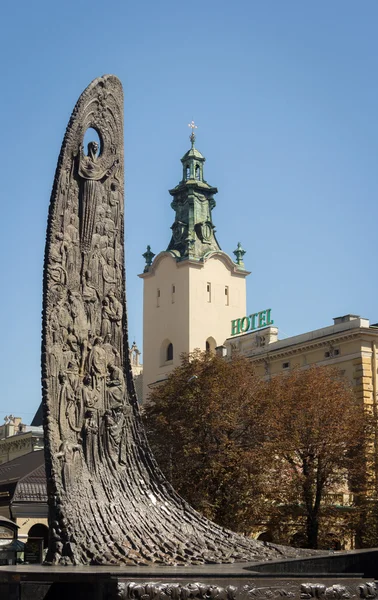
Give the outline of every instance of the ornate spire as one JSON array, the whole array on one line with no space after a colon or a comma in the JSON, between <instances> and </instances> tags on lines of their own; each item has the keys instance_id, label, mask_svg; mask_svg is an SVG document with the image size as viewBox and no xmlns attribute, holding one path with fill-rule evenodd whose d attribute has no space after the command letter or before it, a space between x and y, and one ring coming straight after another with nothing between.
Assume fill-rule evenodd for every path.
<instances>
[{"instance_id":1,"label":"ornate spire","mask_svg":"<svg viewBox=\"0 0 378 600\"><path fill-rule=\"evenodd\" d=\"M183 172L182 181L169 193L174 197L171 205L176 214L172 228L172 238L167 250L176 252L177 260L189 259L194 260L202 260L206 253L221 250L215 235L215 228L212 221L212 210L215 206L214 196L217 192L217 188L211 186L204 180L204 166L205 158L194 146L196 137L194 131L197 127L193 121L187 125L192 129L190 137L191 147L182 158Z\"/></svg>"},{"instance_id":2,"label":"ornate spire","mask_svg":"<svg viewBox=\"0 0 378 600\"><path fill-rule=\"evenodd\" d=\"M241 267L244 268L244 264L243 257L246 252L242 247L240 242L238 242L236 250L233 251L234 254L236 258L236 264Z\"/></svg>"}]
</instances>

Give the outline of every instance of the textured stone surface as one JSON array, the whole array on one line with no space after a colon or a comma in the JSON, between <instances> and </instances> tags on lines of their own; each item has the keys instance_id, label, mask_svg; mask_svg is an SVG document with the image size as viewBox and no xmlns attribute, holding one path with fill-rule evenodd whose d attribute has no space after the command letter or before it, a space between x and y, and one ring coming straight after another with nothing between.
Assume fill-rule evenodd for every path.
<instances>
[{"instance_id":1,"label":"textured stone surface","mask_svg":"<svg viewBox=\"0 0 378 600\"><path fill-rule=\"evenodd\" d=\"M81 96L72 114L61 149L52 193L47 232L44 273L42 368L46 465L50 519L50 543L47 561L53 564L177 564L217 563L248 560L260 560L296 555L298 551L257 542L229 532L203 518L176 494L159 470L149 449L141 423L131 374L127 335L124 264L123 97L121 83L113 76L104 76L91 83ZM101 141L100 148L92 141L83 149L84 135L88 128L95 128Z\"/></svg>"}]
</instances>

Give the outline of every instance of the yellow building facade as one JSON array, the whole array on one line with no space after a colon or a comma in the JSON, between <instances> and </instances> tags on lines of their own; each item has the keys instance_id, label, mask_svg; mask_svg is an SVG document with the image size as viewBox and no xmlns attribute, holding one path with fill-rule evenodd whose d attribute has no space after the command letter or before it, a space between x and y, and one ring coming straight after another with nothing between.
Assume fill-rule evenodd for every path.
<instances>
[{"instance_id":1,"label":"yellow building facade","mask_svg":"<svg viewBox=\"0 0 378 600\"><path fill-rule=\"evenodd\" d=\"M284 339L279 341L277 327L271 326L228 337L224 344L228 357L237 352L249 358L254 364L258 374L264 377L270 377L294 368L305 368L311 365L327 365L337 367L350 381L363 410L372 415L374 426L378 429L377 390L377 372L378 324L371 325L368 319L349 314L333 319L333 325ZM378 449L373 440L370 446L370 456L368 472L368 487L370 495L378 494ZM350 494L346 489L344 498L339 504L348 504Z\"/></svg>"}]
</instances>

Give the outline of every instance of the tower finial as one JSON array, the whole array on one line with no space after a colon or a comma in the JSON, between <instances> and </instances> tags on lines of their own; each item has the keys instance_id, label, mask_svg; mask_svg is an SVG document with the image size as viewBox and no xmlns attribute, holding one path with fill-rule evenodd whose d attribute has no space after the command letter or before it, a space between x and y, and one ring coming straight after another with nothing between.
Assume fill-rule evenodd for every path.
<instances>
[{"instance_id":1,"label":"tower finial","mask_svg":"<svg viewBox=\"0 0 378 600\"><path fill-rule=\"evenodd\" d=\"M148 272L150 266L151 266L153 259L155 255L151 250L151 249L150 245L147 245L147 249L145 253L142 254L142 255L145 260L146 264L144 270L144 272Z\"/></svg>"},{"instance_id":2,"label":"tower finial","mask_svg":"<svg viewBox=\"0 0 378 600\"><path fill-rule=\"evenodd\" d=\"M246 252L242 247L240 242L238 242L236 250L234 251L233 252L236 258L236 263L239 267L244 268L244 264L243 257Z\"/></svg>"},{"instance_id":3,"label":"tower finial","mask_svg":"<svg viewBox=\"0 0 378 600\"><path fill-rule=\"evenodd\" d=\"M192 143L192 148L194 148L194 144L196 139L196 137L194 133L194 130L198 128L195 124L193 119L188 125L192 130L190 137L191 145Z\"/></svg>"}]
</instances>

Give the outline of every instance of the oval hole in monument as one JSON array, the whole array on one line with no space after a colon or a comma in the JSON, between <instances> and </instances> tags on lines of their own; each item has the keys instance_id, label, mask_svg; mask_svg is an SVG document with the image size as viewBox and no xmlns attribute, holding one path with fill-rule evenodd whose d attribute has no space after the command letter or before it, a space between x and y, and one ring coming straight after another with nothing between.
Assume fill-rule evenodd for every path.
<instances>
[{"instance_id":1,"label":"oval hole in monument","mask_svg":"<svg viewBox=\"0 0 378 600\"><path fill-rule=\"evenodd\" d=\"M88 154L88 143L93 141L98 143L98 150L97 155L98 157L101 153L102 149L102 145L100 137L97 131L93 128L88 128L85 133L83 143L84 148L84 152L87 156Z\"/></svg>"}]
</instances>

